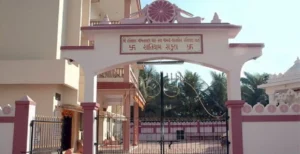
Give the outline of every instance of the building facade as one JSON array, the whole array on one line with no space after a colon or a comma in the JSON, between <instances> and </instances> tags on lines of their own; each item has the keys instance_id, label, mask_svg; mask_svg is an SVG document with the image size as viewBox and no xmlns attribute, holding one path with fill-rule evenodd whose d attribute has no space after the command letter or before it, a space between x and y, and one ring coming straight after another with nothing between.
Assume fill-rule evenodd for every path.
<instances>
[{"instance_id":1,"label":"building facade","mask_svg":"<svg viewBox=\"0 0 300 154\"><path fill-rule=\"evenodd\" d=\"M80 27L90 25L95 26L101 22L105 17L109 17L113 24L117 24L120 19L128 17L131 12L136 12L141 9L140 0L119 0L113 3L109 0L55 0L45 1L31 0L27 1L7 0L0 1L0 16L1 22L0 35L0 71L5 72L0 74L0 106L4 106L11 103L25 95L29 95L36 103L36 114L44 116L65 116L69 113L71 128L66 128L69 132L69 136L66 142L70 142L66 147L76 147L76 142L82 138L82 109L80 104L83 100L84 92L84 73L80 65L69 59L65 59L61 58L61 51L60 47L63 45L74 46L88 45L93 43L86 38L80 31ZM99 114L105 117L113 115L119 117L123 117L123 105L125 96L128 91L126 86L130 86L136 94L129 97L130 105L132 106L139 101L139 107L143 107L145 102L141 94L137 88L139 70L143 68L133 63L104 71L97 76L99 94L98 101L101 106ZM108 119L101 119L99 130L99 138L105 140L108 132L111 134L117 133L106 130L109 126L115 124L105 121Z\"/></svg>"}]
</instances>

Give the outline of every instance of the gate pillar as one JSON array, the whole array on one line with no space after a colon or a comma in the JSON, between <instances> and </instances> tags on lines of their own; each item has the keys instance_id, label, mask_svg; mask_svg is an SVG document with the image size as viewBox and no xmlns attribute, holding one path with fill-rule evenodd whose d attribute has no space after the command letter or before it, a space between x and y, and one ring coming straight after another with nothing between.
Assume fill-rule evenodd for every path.
<instances>
[{"instance_id":1,"label":"gate pillar","mask_svg":"<svg viewBox=\"0 0 300 154\"><path fill-rule=\"evenodd\" d=\"M83 114L83 125L84 123L83 130L84 128L83 135L83 152L87 154L96 154L96 148L94 144L97 142L96 139L96 122L97 111L99 107L99 104L94 102L82 102L81 105L83 109L84 113Z\"/></svg>"},{"instance_id":2,"label":"gate pillar","mask_svg":"<svg viewBox=\"0 0 300 154\"><path fill-rule=\"evenodd\" d=\"M229 132L230 140L230 154L243 154L243 145L242 126L242 108L245 102L241 100L228 100L226 103L227 108L228 106L229 114Z\"/></svg>"},{"instance_id":3,"label":"gate pillar","mask_svg":"<svg viewBox=\"0 0 300 154\"><path fill-rule=\"evenodd\" d=\"M133 144L134 146L138 145L139 135L139 107L137 102L135 102L134 105L134 122L133 137Z\"/></svg>"},{"instance_id":4,"label":"gate pillar","mask_svg":"<svg viewBox=\"0 0 300 154\"><path fill-rule=\"evenodd\" d=\"M234 68L230 71L226 73L227 75L227 92L228 100L241 100L241 92L240 83L241 71L242 65L238 66L240 67Z\"/></svg>"},{"instance_id":5,"label":"gate pillar","mask_svg":"<svg viewBox=\"0 0 300 154\"><path fill-rule=\"evenodd\" d=\"M126 121L123 122L123 150L125 151L129 151L130 147L130 93L127 93L127 95L125 95L125 98L123 110L125 111L123 111L125 118L126 116Z\"/></svg>"},{"instance_id":6,"label":"gate pillar","mask_svg":"<svg viewBox=\"0 0 300 154\"><path fill-rule=\"evenodd\" d=\"M13 154L27 153L30 149L29 150L30 142L29 144L30 138L30 124L33 119L34 121L35 112L36 108L36 104L29 96L25 96L21 99L16 101L15 104L15 114L14 127L13 146Z\"/></svg>"}]
</instances>

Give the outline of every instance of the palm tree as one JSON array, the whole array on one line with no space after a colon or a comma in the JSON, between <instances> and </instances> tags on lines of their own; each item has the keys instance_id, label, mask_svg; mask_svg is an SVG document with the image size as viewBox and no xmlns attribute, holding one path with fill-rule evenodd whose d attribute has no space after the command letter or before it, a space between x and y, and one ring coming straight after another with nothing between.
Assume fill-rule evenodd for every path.
<instances>
[{"instance_id":1,"label":"palm tree","mask_svg":"<svg viewBox=\"0 0 300 154\"><path fill-rule=\"evenodd\" d=\"M194 73L190 71L186 71L184 75L182 75L179 71L178 73L181 79L181 82L179 82L178 87L180 89L180 93L177 98L178 102L177 109L177 114L180 114L181 116L192 117L200 116L203 112L203 109L199 103L199 100L195 99L197 98L202 100L203 99L201 93L203 89L204 85L204 82L197 73Z\"/></svg>"},{"instance_id":2,"label":"palm tree","mask_svg":"<svg viewBox=\"0 0 300 154\"><path fill-rule=\"evenodd\" d=\"M224 111L225 107L225 103L227 100L227 80L226 75L225 73L221 73L213 72L212 70L211 74L212 80L210 85L207 91L208 91L209 96L207 101L212 101L215 105L215 106L223 111Z\"/></svg>"},{"instance_id":3,"label":"palm tree","mask_svg":"<svg viewBox=\"0 0 300 154\"><path fill-rule=\"evenodd\" d=\"M268 104L268 95L266 94L264 89L261 89L256 86L267 83L267 81L269 78L269 74L265 73L261 74L251 74L247 72L244 72L245 77L241 77L241 83L242 99L251 105L254 105L259 102L265 105Z\"/></svg>"}]
</instances>

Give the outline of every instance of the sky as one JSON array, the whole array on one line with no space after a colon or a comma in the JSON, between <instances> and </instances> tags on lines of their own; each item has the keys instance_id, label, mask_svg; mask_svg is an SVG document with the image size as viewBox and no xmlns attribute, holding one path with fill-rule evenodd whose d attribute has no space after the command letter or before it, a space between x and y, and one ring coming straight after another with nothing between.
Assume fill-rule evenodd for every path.
<instances>
[{"instance_id":1,"label":"sky","mask_svg":"<svg viewBox=\"0 0 300 154\"><path fill-rule=\"evenodd\" d=\"M248 61L243 67L242 72L258 73L262 73L264 72L273 74L284 73L287 69L293 65L297 57L300 56L300 0L168 0L183 9L191 13L195 16L205 17L204 22L210 22L215 12L217 12L222 22L226 22L237 25L241 25L242 29L236 38L229 41L229 42L240 43L264 43L265 45L262 56L255 60ZM187 70L198 73L206 82L210 83L210 71L218 71L203 66L189 63L185 63L181 65L158 65L154 66L157 71L162 71L166 73L173 73L178 71L183 72ZM147 4L149 4L154 0L141 0L143 8Z\"/></svg>"}]
</instances>

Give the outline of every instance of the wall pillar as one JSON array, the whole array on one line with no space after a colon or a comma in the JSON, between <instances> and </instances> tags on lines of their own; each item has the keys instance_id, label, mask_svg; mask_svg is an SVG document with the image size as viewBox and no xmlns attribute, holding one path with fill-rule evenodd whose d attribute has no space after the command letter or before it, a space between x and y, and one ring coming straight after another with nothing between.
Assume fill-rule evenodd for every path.
<instances>
[{"instance_id":1,"label":"wall pillar","mask_svg":"<svg viewBox=\"0 0 300 154\"><path fill-rule=\"evenodd\" d=\"M91 0L82 0L82 21L81 26L88 26L90 25L90 21L91 7ZM82 45L88 45L89 41L88 43L88 38L84 35L82 35L81 44Z\"/></svg>"},{"instance_id":2,"label":"wall pillar","mask_svg":"<svg viewBox=\"0 0 300 154\"><path fill-rule=\"evenodd\" d=\"M64 45L77 46L81 44L81 33L80 29L82 22L81 24L82 10L82 0L68 0L70 1L66 1L67 8L66 10L67 12L66 25L69 26L65 29L66 33L66 44Z\"/></svg>"},{"instance_id":3,"label":"wall pillar","mask_svg":"<svg viewBox=\"0 0 300 154\"><path fill-rule=\"evenodd\" d=\"M98 148L99 147L95 147L94 143L96 143L96 122L97 122L95 118L96 118L98 109L99 108L99 104L95 102L82 102L81 105L83 109L84 113L83 114L83 152L89 154L96 154L96 148Z\"/></svg>"},{"instance_id":4,"label":"wall pillar","mask_svg":"<svg viewBox=\"0 0 300 154\"><path fill-rule=\"evenodd\" d=\"M13 154L19 154L23 152L27 152L30 151L30 124L33 119L34 119L35 115L36 103L28 96L26 96L15 102L15 112L14 127L13 146Z\"/></svg>"},{"instance_id":5,"label":"wall pillar","mask_svg":"<svg viewBox=\"0 0 300 154\"><path fill-rule=\"evenodd\" d=\"M125 151L129 151L130 145L130 93L127 93L127 95L125 95L124 101L125 99L123 106L124 106L123 108L124 112L123 110L124 116L125 116L127 120L125 121L123 121L123 150Z\"/></svg>"},{"instance_id":6,"label":"wall pillar","mask_svg":"<svg viewBox=\"0 0 300 154\"><path fill-rule=\"evenodd\" d=\"M138 145L139 137L139 107L137 102L135 102L134 105L134 127L133 136L134 134L133 139L133 144L134 146Z\"/></svg>"},{"instance_id":7,"label":"wall pillar","mask_svg":"<svg viewBox=\"0 0 300 154\"><path fill-rule=\"evenodd\" d=\"M269 104L276 104L274 105L278 104L274 101L275 92L275 89L267 88L265 91L269 98Z\"/></svg>"},{"instance_id":8,"label":"wall pillar","mask_svg":"<svg viewBox=\"0 0 300 154\"><path fill-rule=\"evenodd\" d=\"M242 129L242 108L245 102L241 100L228 100L226 103L227 108L228 106L229 114L229 141L231 142L230 145L230 154L243 154L243 136Z\"/></svg>"},{"instance_id":9,"label":"wall pillar","mask_svg":"<svg viewBox=\"0 0 300 154\"><path fill-rule=\"evenodd\" d=\"M240 69L235 69L233 70L228 72L227 75L227 92L228 100L241 100L241 88L240 79L241 69L239 68Z\"/></svg>"},{"instance_id":10,"label":"wall pillar","mask_svg":"<svg viewBox=\"0 0 300 154\"><path fill-rule=\"evenodd\" d=\"M85 81L84 84L84 102L97 102L97 75L96 75L93 73L89 72L85 72L84 81Z\"/></svg>"},{"instance_id":11,"label":"wall pillar","mask_svg":"<svg viewBox=\"0 0 300 154\"><path fill-rule=\"evenodd\" d=\"M125 18L129 18L131 13L131 0L125 0L124 11L124 16Z\"/></svg>"}]
</instances>

